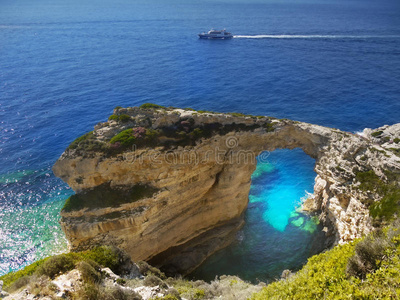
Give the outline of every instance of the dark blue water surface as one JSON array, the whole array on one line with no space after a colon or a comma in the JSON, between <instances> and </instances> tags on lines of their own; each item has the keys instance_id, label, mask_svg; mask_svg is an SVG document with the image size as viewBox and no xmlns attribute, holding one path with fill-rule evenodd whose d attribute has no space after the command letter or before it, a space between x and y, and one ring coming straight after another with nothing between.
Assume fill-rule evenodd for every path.
<instances>
[{"instance_id":1,"label":"dark blue water surface","mask_svg":"<svg viewBox=\"0 0 400 300\"><path fill-rule=\"evenodd\" d=\"M226 112L236 111L244 113L289 118L354 131L398 122L400 117L400 3L396 0L370 1L326 1L184 1L162 0L133 1L125 0L72 0L68 1L54 0L1 0L0 5L0 215L0 274L16 269L50 253L65 251L66 242L58 224L58 211L71 191L51 173L50 167L70 142L83 133L91 130L97 122L106 120L115 106L133 106L145 102ZM196 33L212 28L226 28L236 36L228 41L198 40ZM253 195L264 201L251 203L249 207L260 205L260 215L265 217L274 202L261 192ZM269 245L256 242L254 246L267 253ZM290 220L281 234L289 233L293 225ZM312 179L305 170L303 176L312 186ZM290 173L292 169L280 163L279 168ZM254 215L247 215L250 224L256 223ZM306 162L308 157L298 156L298 163ZM250 235L256 235L260 228L256 226ZM303 195L305 189L302 185L297 192ZM241 247L254 247L248 244ZM291 268L290 264L281 267Z\"/></svg>"}]
</instances>

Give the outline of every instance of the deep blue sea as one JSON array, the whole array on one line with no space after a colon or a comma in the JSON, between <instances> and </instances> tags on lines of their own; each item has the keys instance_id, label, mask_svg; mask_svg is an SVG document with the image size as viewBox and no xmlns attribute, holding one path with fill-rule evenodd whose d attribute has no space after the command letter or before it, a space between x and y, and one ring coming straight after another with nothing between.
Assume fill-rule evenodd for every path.
<instances>
[{"instance_id":1,"label":"deep blue sea","mask_svg":"<svg viewBox=\"0 0 400 300\"><path fill-rule=\"evenodd\" d=\"M66 250L66 241L58 223L58 214L65 198L73 192L51 173L51 167L72 140L93 128L96 123L107 119L115 106L134 106L146 102L224 112L238 112L299 120L355 132L365 128L400 122L400 2L396 0L373 1L369 0L238 1L112 0L35 0L0 0L0 274L18 269L42 257ZM306 216L298 215L295 210L306 191L312 192L314 161L299 151L276 151L268 163L260 163L254 175L246 224L234 245L216 254L197 272L201 278L213 278L215 274L236 274L250 280L275 278L283 269L298 269L318 246L321 228ZM225 28L235 35L234 39L226 41L198 40L197 33L212 28Z\"/></svg>"}]
</instances>

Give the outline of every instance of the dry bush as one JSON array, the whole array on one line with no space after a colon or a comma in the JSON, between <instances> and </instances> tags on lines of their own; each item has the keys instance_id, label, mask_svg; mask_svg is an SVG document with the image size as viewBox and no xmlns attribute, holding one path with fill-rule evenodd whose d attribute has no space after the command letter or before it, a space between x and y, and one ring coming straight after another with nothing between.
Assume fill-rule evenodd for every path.
<instances>
[{"instance_id":1,"label":"dry bush","mask_svg":"<svg viewBox=\"0 0 400 300\"><path fill-rule=\"evenodd\" d=\"M154 275L148 275L143 281L143 285L146 286L150 287L159 286L162 288L167 289L168 287L166 283L158 277Z\"/></svg>"},{"instance_id":2,"label":"dry bush","mask_svg":"<svg viewBox=\"0 0 400 300\"><path fill-rule=\"evenodd\" d=\"M117 286L112 286L114 287L105 288L101 300L142 300L142 298L139 294L132 290L127 289L123 289Z\"/></svg>"},{"instance_id":3,"label":"dry bush","mask_svg":"<svg viewBox=\"0 0 400 300\"><path fill-rule=\"evenodd\" d=\"M75 300L100 300L102 295L101 287L97 284L92 283L88 283L84 285L79 289L79 290L74 293L73 292L72 299Z\"/></svg>"},{"instance_id":4,"label":"dry bush","mask_svg":"<svg viewBox=\"0 0 400 300\"><path fill-rule=\"evenodd\" d=\"M91 283L87 283L79 290L73 295L73 300L142 300L142 297L137 293L132 290L127 289L123 289L117 286L107 287L105 288L98 284Z\"/></svg>"},{"instance_id":5,"label":"dry bush","mask_svg":"<svg viewBox=\"0 0 400 300\"><path fill-rule=\"evenodd\" d=\"M10 285L7 289L7 290L9 293L13 293L29 284L33 277L34 276L24 276L19 278Z\"/></svg>"},{"instance_id":6,"label":"dry bush","mask_svg":"<svg viewBox=\"0 0 400 300\"><path fill-rule=\"evenodd\" d=\"M38 298L43 297L49 296L50 297L54 297L58 289L58 287L50 281L49 281L48 277L44 276L43 276L39 278L36 277L34 281L32 277L28 287L28 289L31 294Z\"/></svg>"}]
</instances>

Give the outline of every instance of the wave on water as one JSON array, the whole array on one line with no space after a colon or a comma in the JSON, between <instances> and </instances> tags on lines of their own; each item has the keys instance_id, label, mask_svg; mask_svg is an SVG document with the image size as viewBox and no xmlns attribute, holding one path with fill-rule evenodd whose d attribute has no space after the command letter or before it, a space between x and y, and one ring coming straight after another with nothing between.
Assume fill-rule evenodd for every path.
<instances>
[{"instance_id":1,"label":"wave on water","mask_svg":"<svg viewBox=\"0 0 400 300\"><path fill-rule=\"evenodd\" d=\"M400 35L378 35L374 36L368 35L369 36L363 35L365 36L349 35L236 35L232 36L235 38L250 39L364 39L387 38L400 38Z\"/></svg>"}]
</instances>

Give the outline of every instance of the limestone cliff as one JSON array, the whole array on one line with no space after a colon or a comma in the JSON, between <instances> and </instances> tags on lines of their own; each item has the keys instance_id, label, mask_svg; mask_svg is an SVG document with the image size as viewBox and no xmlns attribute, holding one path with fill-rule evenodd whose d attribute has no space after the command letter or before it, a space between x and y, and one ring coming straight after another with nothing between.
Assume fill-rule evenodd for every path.
<instances>
[{"instance_id":1,"label":"limestone cliff","mask_svg":"<svg viewBox=\"0 0 400 300\"><path fill-rule=\"evenodd\" d=\"M336 242L346 242L369 232L372 228L368 206L382 198L377 192L358 188L360 184L357 174L372 170L385 183L388 174L400 174L400 159L396 151L369 135L367 131L361 136L338 130L300 122L263 117L246 116L239 114L225 114L147 106L143 108L116 108L108 122L98 124L93 131L74 141L53 166L54 173L68 184L77 194L68 200L62 212L61 224L72 250L81 250L89 248L96 244L113 244L127 251L135 261L146 260L175 272L187 273L211 254L230 243L243 221L242 216L247 206L252 173L255 169L257 155L280 148L292 149L299 147L316 160L315 169L317 174L313 198L308 199L304 205L306 210L318 213ZM390 140L385 139L385 143L396 144L400 131L397 125L384 130L391 133Z\"/></svg>"}]
</instances>

